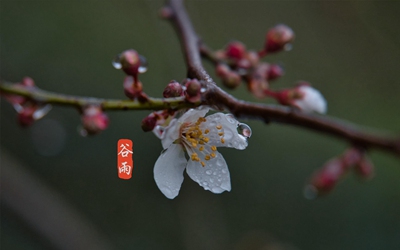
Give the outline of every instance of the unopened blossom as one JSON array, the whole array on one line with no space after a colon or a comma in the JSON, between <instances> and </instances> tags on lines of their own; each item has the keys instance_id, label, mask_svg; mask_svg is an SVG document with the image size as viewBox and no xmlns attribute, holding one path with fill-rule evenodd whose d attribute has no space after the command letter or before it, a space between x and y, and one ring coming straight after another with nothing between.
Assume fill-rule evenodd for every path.
<instances>
[{"instance_id":1,"label":"unopened blossom","mask_svg":"<svg viewBox=\"0 0 400 250\"><path fill-rule=\"evenodd\" d=\"M266 91L267 94L277 99L278 102L283 105L292 106L297 108L303 112L309 113L313 112L317 112L322 114L326 113L327 108L327 104L325 99L319 91L309 85L310 84L302 83L295 88L289 89L285 89L278 92L270 91Z\"/></svg>"},{"instance_id":2,"label":"unopened blossom","mask_svg":"<svg viewBox=\"0 0 400 250\"><path fill-rule=\"evenodd\" d=\"M183 179L183 172L185 168L189 177L205 189L217 194L222 192L231 190L230 176L227 164L221 154L217 151L217 147L232 147L242 150L248 146L247 139L250 135L250 128L246 125L248 129L244 135L239 134L237 127L241 124L230 115L221 113L217 113L204 117L210 108L201 107L196 109L191 109L185 113L178 119L173 119L168 126L164 128L159 126L155 128L154 132L161 140L164 151L155 163L154 172L154 177L157 185L161 191L167 198L172 199L178 195ZM185 156L185 151L189 159L187 160Z\"/></svg>"},{"instance_id":3,"label":"unopened blossom","mask_svg":"<svg viewBox=\"0 0 400 250\"><path fill-rule=\"evenodd\" d=\"M322 114L326 113L327 108L327 104L325 99L319 91L312 87L307 85L303 85L298 87L297 88L297 92L299 92L301 96L301 97L296 99L293 101L294 105L304 112L317 112Z\"/></svg>"}]
</instances>

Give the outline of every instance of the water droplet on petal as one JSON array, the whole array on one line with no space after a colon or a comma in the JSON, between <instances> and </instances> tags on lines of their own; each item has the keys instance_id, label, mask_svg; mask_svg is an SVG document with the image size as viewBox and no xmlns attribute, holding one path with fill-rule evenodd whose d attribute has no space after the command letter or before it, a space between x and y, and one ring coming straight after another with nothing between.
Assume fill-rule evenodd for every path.
<instances>
[{"instance_id":1,"label":"water droplet on petal","mask_svg":"<svg viewBox=\"0 0 400 250\"><path fill-rule=\"evenodd\" d=\"M252 130L251 129L247 124L241 123L240 123L237 128L238 133L243 136L247 138L250 138L252 134Z\"/></svg>"},{"instance_id":2,"label":"water droplet on petal","mask_svg":"<svg viewBox=\"0 0 400 250\"><path fill-rule=\"evenodd\" d=\"M206 92L206 88L201 88L200 91L202 93Z\"/></svg>"},{"instance_id":3,"label":"water droplet on petal","mask_svg":"<svg viewBox=\"0 0 400 250\"><path fill-rule=\"evenodd\" d=\"M112 62L113 67L116 69L121 69L122 67L122 65L120 61L120 54L119 54L116 56L115 57Z\"/></svg>"},{"instance_id":4,"label":"water droplet on petal","mask_svg":"<svg viewBox=\"0 0 400 250\"><path fill-rule=\"evenodd\" d=\"M222 169L222 173L226 174L227 172L227 170L226 169Z\"/></svg>"},{"instance_id":5,"label":"water droplet on petal","mask_svg":"<svg viewBox=\"0 0 400 250\"><path fill-rule=\"evenodd\" d=\"M204 186L207 186L208 184L208 182L202 182L203 187Z\"/></svg>"},{"instance_id":6,"label":"water droplet on petal","mask_svg":"<svg viewBox=\"0 0 400 250\"><path fill-rule=\"evenodd\" d=\"M148 69L148 65L147 60L144 56L140 55L139 54L140 61L140 65L138 69L138 72L141 73L145 73Z\"/></svg>"},{"instance_id":7,"label":"water droplet on petal","mask_svg":"<svg viewBox=\"0 0 400 250\"><path fill-rule=\"evenodd\" d=\"M218 167L219 166L223 166L223 160L222 159L218 159L217 162ZM216 176L216 171L215 174Z\"/></svg>"},{"instance_id":8,"label":"water droplet on petal","mask_svg":"<svg viewBox=\"0 0 400 250\"><path fill-rule=\"evenodd\" d=\"M206 173L207 175L211 175L212 174L212 170L207 170Z\"/></svg>"}]
</instances>

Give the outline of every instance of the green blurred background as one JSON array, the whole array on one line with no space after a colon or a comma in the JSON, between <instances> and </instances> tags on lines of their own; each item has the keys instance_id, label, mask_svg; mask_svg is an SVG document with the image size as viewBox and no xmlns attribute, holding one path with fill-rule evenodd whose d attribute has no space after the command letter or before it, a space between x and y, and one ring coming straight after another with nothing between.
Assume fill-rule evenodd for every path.
<instances>
[{"instance_id":1,"label":"green blurred background","mask_svg":"<svg viewBox=\"0 0 400 250\"><path fill-rule=\"evenodd\" d=\"M7 185L16 181L21 188L30 188L21 176L33 179L54 197L41 202L35 198L45 194L34 191L28 197L20 196L17 189L10 194L2 188L1 222L1 249L59 249L58 245L39 229L42 216L35 216L34 202L38 202L45 212L58 201L65 213L57 210L49 216L73 224L75 219L88 227L75 229L84 238L91 233L104 242L104 248L129 249L400 249L400 160L391 155L375 151L370 155L376 167L376 178L364 183L351 174L327 197L311 201L304 198L303 187L312 172L330 158L343 152L347 145L343 141L294 127L276 124L266 125L257 121L246 121L254 131L245 151L221 150L231 170L232 192L216 195L204 190L186 176L179 196L173 200L166 199L158 189L153 178L153 166L162 148L159 140L152 134L141 132L140 122L149 112L108 112L111 120L109 129L97 136L86 138L77 134L80 118L75 108L55 107L46 117L25 130L16 124L16 113L9 104L1 100L1 115L2 184ZM400 129L400 31L400 2L342 1L188 1L186 5L197 31L211 48L220 48L233 39L241 40L250 48L261 49L266 31L278 22L291 26L297 35L293 50L268 57L267 61L285 64L286 75L274 84L274 88L291 86L298 80L307 80L322 92L328 101L328 114L366 126L399 133ZM182 80L185 76L185 67L178 40L170 24L158 18L158 11L164 1L16 1L1 0L1 78L16 82L27 76L32 77L40 88L61 93L109 98L124 98L122 87L123 73L111 67L111 59L124 49L134 48L149 59L149 71L141 76L146 93L159 98L164 87L171 79ZM135 167L131 181L117 179L116 164L116 143L119 138L133 139ZM31 211L36 222L30 221L10 203L10 199ZM233 95L244 100L257 101L241 86ZM18 172L15 179L6 178L5 166ZM61 243L64 249L71 249L72 245ZM213 77L213 69L205 62Z\"/></svg>"}]
</instances>

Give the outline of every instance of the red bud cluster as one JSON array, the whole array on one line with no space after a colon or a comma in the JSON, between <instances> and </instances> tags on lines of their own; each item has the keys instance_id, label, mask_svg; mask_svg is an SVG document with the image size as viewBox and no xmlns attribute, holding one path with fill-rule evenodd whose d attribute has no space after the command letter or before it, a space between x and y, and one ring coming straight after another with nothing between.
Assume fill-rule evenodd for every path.
<instances>
[{"instance_id":1,"label":"red bud cluster","mask_svg":"<svg viewBox=\"0 0 400 250\"><path fill-rule=\"evenodd\" d=\"M17 118L20 125L26 127L31 125L37 120L41 118L48 113L52 106L48 104L46 105L42 105L33 100L21 96L9 94L4 94L5 98L11 103L18 114ZM28 90L36 88L35 84L33 79L29 77L25 77L20 83L16 83L15 85L21 88L28 89Z\"/></svg>"},{"instance_id":2,"label":"red bud cluster","mask_svg":"<svg viewBox=\"0 0 400 250\"><path fill-rule=\"evenodd\" d=\"M369 179L373 177L373 165L363 150L359 148L349 148L344 154L329 161L320 169L315 172L312 177L310 183L309 187L316 192L316 195L321 195L326 193L332 190L336 185L345 175L349 170L354 169L355 173L362 177L362 178Z\"/></svg>"}]
</instances>

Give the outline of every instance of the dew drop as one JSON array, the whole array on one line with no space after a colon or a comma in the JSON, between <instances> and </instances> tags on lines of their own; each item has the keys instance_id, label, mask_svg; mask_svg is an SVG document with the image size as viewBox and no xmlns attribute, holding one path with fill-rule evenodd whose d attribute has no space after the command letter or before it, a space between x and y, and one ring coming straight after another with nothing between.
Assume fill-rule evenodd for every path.
<instances>
[{"instance_id":1,"label":"dew drop","mask_svg":"<svg viewBox=\"0 0 400 250\"><path fill-rule=\"evenodd\" d=\"M226 174L227 172L227 170L226 169L222 169L222 173Z\"/></svg>"},{"instance_id":2,"label":"dew drop","mask_svg":"<svg viewBox=\"0 0 400 250\"><path fill-rule=\"evenodd\" d=\"M208 182L202 182L203 187L204 186L208 186Z\"/></svg>"},{"instance_id":3,"label":"dew drop","mask_svg":"<svg viewBox=\"0 0 400 250\"><path fill-rule=\"evenodd\" d=\"M140 61L140 65L138 69L138 72L141 73L145 73L148 69L148 65L147 60L144 56L140 55L139 54Z\"/></svg>"},{"instance_id":4,"label":"dew drop","mask_svg":"<svg viewBox=\"0 0 400 250\"><path fill-rule=\"evenodd\" d=\"M213 174L215 177L217 175L217 171L214 171Z\"/></svg>"},{"instance_id":5,"label":"dew drop","mask_svg":"<svg viewBox=\"0 0 400 250\"><path fill-rule=\"evenodd\" d=\"M247 124L241 123L240 123L237 128L238 133L247 138L250 138L252 134L252 130L251 129Z\"/></svg>"},{"instance_id":6,"label":"dew drop","mask_svg":"<svg viewBox=\"0 0 400 250\"><path fill-rule=\"evenodd\" d=\"M222 159L218 159L217 162L218 167L219 166L223 166L223 160ZM215 173L216 175L216 172Z\"/></svg>"},{"instance_id":7,"label":"dew drop","mask_svg":"<svg viewBox=\"0 0 400 250\"><path fill-rule=\"evenodd\" d=\"M121 69L122 67L122 65L120 61L120 54L119 54L116 56L115 57L112 62L113 67L116 69Z\"/></svg>"},{"instance_id":8,"label":"dew drop","mask_svg":"<svg viewBox=\"0 0 400 250\"><path fill-rule=\"evenodd\" d=\"M200 91L202 93L206 92L206 88L201 88Z\"/></svg>"}]
</instances>

